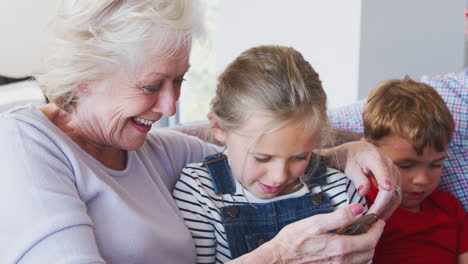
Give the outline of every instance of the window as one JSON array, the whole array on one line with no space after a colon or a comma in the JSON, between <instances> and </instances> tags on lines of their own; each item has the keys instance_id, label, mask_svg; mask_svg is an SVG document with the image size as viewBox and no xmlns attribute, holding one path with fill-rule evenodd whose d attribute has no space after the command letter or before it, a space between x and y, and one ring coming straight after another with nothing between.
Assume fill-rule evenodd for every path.
<instances>
[{"instance_id":1,"label":"window","mask_svg":"<svg viewBox=\"0 0 468 264\"><path fill-rule=\"evenodd\" d=\"M215 64L216 54L214 46L214 41L216 29L216 19L218 0L202 0L206 7L206 17L205 21L206 33L206 39L194 41L190 59L191 67L185 78L186 81L182 87L182 91L178 110L179 122L183 123L198 120L206 120L210 105L210 99L214 96L216 88L216 75Z\"/></svg>"}]
</instances>

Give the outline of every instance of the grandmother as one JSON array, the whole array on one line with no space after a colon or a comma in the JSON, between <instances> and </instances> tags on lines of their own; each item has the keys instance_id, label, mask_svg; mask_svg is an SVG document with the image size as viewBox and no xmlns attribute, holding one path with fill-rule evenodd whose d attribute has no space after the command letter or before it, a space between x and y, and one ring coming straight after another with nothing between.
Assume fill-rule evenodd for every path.
<instances>
[{"instance_id":1,"label":"grandmother","mask_svg":"<svg viewBox=\"0 0 468 264\"><path fill-rule=\"evenodd\" d=\"M4 213L0 219L0 263L81 263L193 263L195 259L194 245L170 193L184 164L200 161L204 156L216 153L219 149L198 139L169 130L151 130L151 126L163 116L174 116L184 76L188 69L192 37L201 30L200 14L196 0L70 0L63 3L54 25L55 42L51 46L44 70L37 77L51 103L42 107L24 106L12 110L0 116L0 144L3 150L0 160L0 211ZM383 229L383 221L379 221L365 234L354 236L341 236L327 232L354 221L362 211L361 205L353 205L330 214L314 216L286 227L278 236L255 251L232 262L241 263L287 263L294 262L365 263L371 259L374 247ZM385 218L398 204L399 197L392 190L398 179L390 162L366 143L353 143L322 152L333 161L350 160L343 167L354 179L362 194L367 191L368 183L364 174L372 171L381 184L380 201L373 210Z\"/></svg>"}]
</instances>

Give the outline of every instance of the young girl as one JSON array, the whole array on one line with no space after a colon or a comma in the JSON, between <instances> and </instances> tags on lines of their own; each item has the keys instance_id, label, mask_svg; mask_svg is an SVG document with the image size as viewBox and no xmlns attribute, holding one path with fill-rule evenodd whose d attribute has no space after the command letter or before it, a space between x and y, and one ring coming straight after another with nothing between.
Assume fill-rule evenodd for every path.
<instances>
[{"instance_id":1,"label":"young girl","mask_svg":"<svg viewBox=\"0 0 468 264\"><path fill-rule=\"evenodd\" d=\"M217 140L225 144L225 151L205 158L204 162L187 165L174 189L173 195L195 242L197 253L197 263L223 263L251 251L272 238L287 224L317 214L331 212L350 203L360 203L365 207L365 200L358 195L354 186L345 175L338 171L327 167L321 159L312 152L330 133L326 112L326 97L318 75L301 54L292 48L277 46L260 46L246 51L231 63L220 77L216 95L213 99L209 119L213 134Z\"/></svg>"}]
</instances>

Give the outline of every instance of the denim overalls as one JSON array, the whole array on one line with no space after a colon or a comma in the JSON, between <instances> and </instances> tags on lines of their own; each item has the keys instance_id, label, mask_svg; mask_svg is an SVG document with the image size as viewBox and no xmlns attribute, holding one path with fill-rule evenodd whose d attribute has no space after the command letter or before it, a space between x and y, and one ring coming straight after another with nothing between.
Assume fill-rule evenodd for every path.
<instances>
[{"instance_id":1,"label":"denim overalls","mask_svg":"<svg viewBox=\"0 0 468 264\"><path fill-rule=\"evenodd\" d=\"M321 192L316 194L306 194L300 197L292 198L266 203L240 204L227 205L221 208L221 215L223 224L231 253L233 259L254 250L262 244L272 239L282 228L288 224L308 217L317 214L328 213L334 211L334 207L326 193ZM236 190L235 183L229 167L227 157L222 153L218 153L205 158L204 164L207 168L214 186L214 191L218 194L234 194ZM310 190L316 186L326 184L326 177L320 177L325 175L327 169L324 161L320 159L319 165L312 176L306 178L310 179L306 183ZM312 171L315 166L314 160L319 160L313 156L307 167L305 173L306 175Z\"/></svg>"}]
</instances>

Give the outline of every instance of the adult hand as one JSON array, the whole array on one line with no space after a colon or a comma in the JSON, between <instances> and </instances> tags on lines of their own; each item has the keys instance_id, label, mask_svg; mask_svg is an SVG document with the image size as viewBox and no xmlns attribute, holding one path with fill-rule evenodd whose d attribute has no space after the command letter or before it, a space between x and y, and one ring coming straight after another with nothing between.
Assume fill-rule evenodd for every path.
<instances>
[{"instance_id":1,"label":"adult hand","mask_svg":"<svg viewBox=\"0 0 468 264\"><path fill-rule=\"evenodd\" d=\"M353 236L347 235L337 235L328 231L350 224L360 216L363 211L363 207L359 204L353 204L328 214L320 214L292 223L281 230L277 236L254 251L231 262L234 263L282 263L286 264L299 263L368 263L372 259L375 246L383 231L385 225L384 221L379 220L369 229L367 233Z\"/></svg>"},{"instance_id":2,"label":"adult hand","mask_svg":"<svg viewBox=\"0 0 468 264\"><path fill-rule=\"evenodd\" d=\"M373 175L378 183L379 192L373 204L369 210L369 213L374 213L384 220L388 219L401 202L401 198L400 184L401 180L398 168L394 166L392 161L378 150L378 148L369 143L360 141L350 142L328 150L323 150L319 153L326 157L332 167L344 170L344 172L353 182L358 189L359 195L364 196L368 191L371 184L368 177Z\"/></svg>"}]
</instances>

